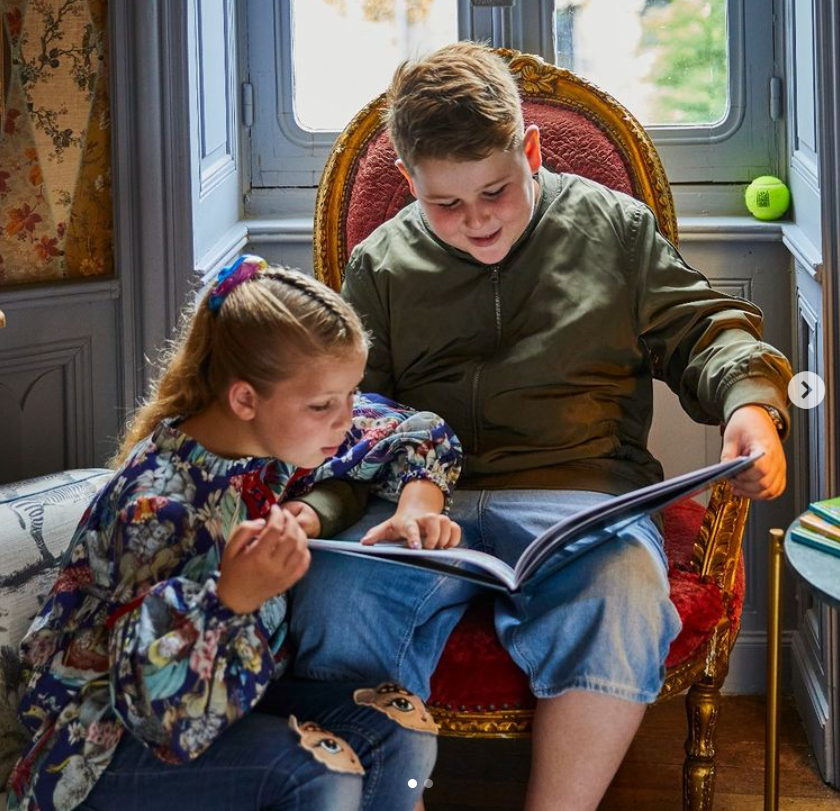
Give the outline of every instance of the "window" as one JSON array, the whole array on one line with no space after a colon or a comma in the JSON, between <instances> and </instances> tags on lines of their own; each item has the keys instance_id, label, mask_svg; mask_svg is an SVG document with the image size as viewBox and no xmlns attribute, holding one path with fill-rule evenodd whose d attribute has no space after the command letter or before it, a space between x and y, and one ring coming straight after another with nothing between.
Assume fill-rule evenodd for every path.
<instances>
[{"instance_id":1,"label":"window","mask_svg":"<svg viewBox=\"0 0 840 811\"><path fill-rule=\"evenodd\" d=\"M304 131L340 131L362 107L386 88L394 69L406 58L430 51L458 39L457 15L450 13L454 7L451 0L291 0L291 28L292 107L296 123ZM322 59L325 53L341 70L325 71Z\"/></svg>"},{"instance_id":2,"label":"window","mask_svg":"<svg viewBox=\"0 0 840 811\"><path fill-rule=\"evenodd\" d=\"M716 184L717 198L740 199L740 183L777 169L777 122L771 120L769 101L773 64L773 17L767 4L742 0L496 0L496 7L487 7L484 0L264 0L248 3L249 77L254 89L255 122L251 132L252 200L272 200L272 189L315 189L329 148L343 126L365 102L384 90L395 65L403 59L458 38L479 39L533 53L575 71L612 93L642 121L656 144L678 196L702 185ZM276 203L250 205L257 215L284 210Z\"/></svg>"},{"instance_id":3,"label":"window","mask_svg":"<svg viewBox=\"0 0 840 811\"><path fill-rule=\"evenodd\" d=\"M554 0L555 34L555 64L565 67L601 87L623 103L645 126L668 125L706 126L718 124L726 118L729 105L729 83L726 0Z\"/></svg>"}]
</instances>

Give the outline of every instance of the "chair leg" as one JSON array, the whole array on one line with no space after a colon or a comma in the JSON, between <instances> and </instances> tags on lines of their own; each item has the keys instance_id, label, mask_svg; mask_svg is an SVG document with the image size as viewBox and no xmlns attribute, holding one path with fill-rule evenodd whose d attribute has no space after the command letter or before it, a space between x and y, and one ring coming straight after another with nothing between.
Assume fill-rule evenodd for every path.
<instances>
[{"instance_id":1,"label":"chair leg","mask_svg":"<svg viewBox=\"0 0 840 811\"><path fill-rule=\"evenodd\" d=\"M690 689L686 698L686 708L688 719L688 736L685 743L686 757L683 770L683 811L712 811L715 771L715 734L721 701L720 684L717 680L708 679L695 683Z\"/></svg>"}]
</instances>

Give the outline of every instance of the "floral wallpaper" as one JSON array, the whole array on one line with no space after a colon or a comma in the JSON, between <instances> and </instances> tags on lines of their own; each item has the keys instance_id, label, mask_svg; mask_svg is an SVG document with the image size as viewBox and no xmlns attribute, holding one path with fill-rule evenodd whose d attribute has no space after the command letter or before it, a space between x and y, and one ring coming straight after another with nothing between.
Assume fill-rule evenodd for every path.
<instances>
[{"instance_id":1,"label":"floral wallpaper","mask_svg":"<svg viewBox=\"0 0 840 811\"><path fill-rule=\"evenodd\" d=\"M108 275L113 272L110 134L106 28L107 0L0 0L2 27L3 112L0 121L0 287L75 278Z\"/></svg>"}]
</instances>

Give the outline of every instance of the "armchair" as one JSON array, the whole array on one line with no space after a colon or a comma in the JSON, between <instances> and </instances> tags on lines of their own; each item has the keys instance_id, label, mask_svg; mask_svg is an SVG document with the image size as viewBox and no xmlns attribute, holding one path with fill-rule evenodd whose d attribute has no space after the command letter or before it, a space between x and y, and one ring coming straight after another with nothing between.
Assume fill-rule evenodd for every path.
<instances>
[{"instance_id":1,"label":"armchair","mask_svg":"<svg viewBox=\"0 0 840 811\"><path fill-rule=\"evenodd\" d=\"M683 620L683 631L673 643L666 662L667 678L658 700L665 700L687 690L688 729L683 778L685 811L709 811L712 807L715 766L715 726L730 653L738 633L744 592L744 572L741 545L749 503L733 496L727 482L714 487L707 507L689 500L665 510L664 516L671 596ZM520 87L526 124L535 123L540 127L544 165L552 171L577 173L643 200L656 213L662 233L676 245L678 238L671 189L653 144L637 120L609 95L564 69L545 64L540 58L500 49ZM341 134L331 152L317 194L313 259L317 278L338 290L351 249L411 200L407 184L394 165L396 156L381 119L385 97L379 96L360 111ZM490 601L474 605L451 635L433 678L429 706L444 735L467 737L517 737L530 735L535 703L525 678L495 638Z\"/></svg>"}]
</instances>

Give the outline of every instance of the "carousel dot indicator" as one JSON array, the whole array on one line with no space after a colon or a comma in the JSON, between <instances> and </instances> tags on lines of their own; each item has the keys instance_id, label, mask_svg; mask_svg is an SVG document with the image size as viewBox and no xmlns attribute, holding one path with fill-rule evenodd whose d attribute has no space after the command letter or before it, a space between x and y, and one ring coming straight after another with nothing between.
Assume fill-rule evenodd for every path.
<instances>
[{"instance_id":1,"label":"carousel dot indicator","mask_svg":"<svg viewBox=\"0 0 840 811\"><path fill-rule=\"evenodd\" d=\"M433 781L430 779L426 779L424 782L424 787L428 789L429 789L433 787Z\"/></svg>"},{"instance_id":2,"label":"carousel dot indicator","mask_svg":"<svg viewBox=\"0 0 840 811\"><path fill-rule=\"evenodd\" d=\"M416 779L412 778L408 780L408 786L413 789L417 787L418 783Z\"/></svg>"}]
</instances>

